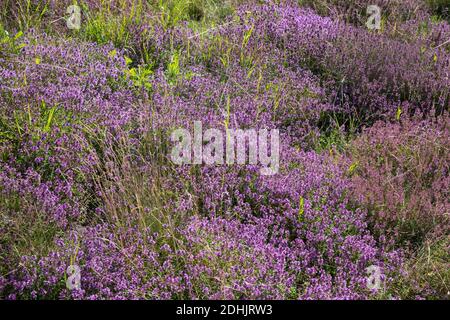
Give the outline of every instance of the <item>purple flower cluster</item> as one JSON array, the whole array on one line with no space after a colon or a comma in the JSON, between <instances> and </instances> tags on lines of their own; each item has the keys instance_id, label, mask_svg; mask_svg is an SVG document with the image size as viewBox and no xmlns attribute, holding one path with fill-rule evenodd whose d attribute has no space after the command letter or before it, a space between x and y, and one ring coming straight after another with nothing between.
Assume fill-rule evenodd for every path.
<instances>
[{"instance_id":1,"label":"purple flower cluster","mask_svg":"<svg viewBox=\"0 0 450 320\"><path fill-rule=\"evenodd\" d=\"M297 283L294 297L303 298L333 299L340 298L354 299L366 297L367 293L365 287L366 279L365 268L371 265L386 266L386 275L399 267L401 260L399 252L387 250L382 244L378 244L368 231L365 212L358 209L353 209L347 195L349 183L342 175L336 165L312 152L306 153L285 148L283 152L284 158L282 172L274 177L259 177L252 168L239 170L203 170L199 185L202 204L210 216L219 214L257 226L262 234L267 234L267 241L279 248L286 248L290 262L289 269L295 276Z\"/></svg>"},{"instance_id":2,"label":"purple flower cluster","mask_svg":"<svg viewBox=\"0 0 450 320\"><path fill-rule=\"evenodd\" d=\"M289 274L286 267L288 262L287 251L278 249L266 243L265 235L255 227L221 219L214 220L194 218L180 232L182 236L174 249L168 244L159 243L166 235L159 236L149 230L141 231L136 229L120 230L104 225L73 232L67 237L56 240L58 248L40 260L33 257L23 257L20 268L15 273L15 277L8 285L12 292L7 298L28 297L91 299L155 299L188 298L224 299L251 298L256 299L285 297L293 283L293 276ZM67 267L74 264L79 265L81 272L81 287L71 291L66 288L67 274Z\"/></svg>"},{"instance_id":3,"label":"purple flower cluster","mask_svg":"<svg viewBox=\"0 0 450 320\"><path fill-rule=\"evenodd\" d=\"M431 120L403 119L399 122L389 123L378 122L353 142L350 162L345 162L348 167L353 166L354 170L350 173L352 177L352 190L359 196L358 200L368 208L374 216L373 221L377 223L376 230L386 236L394 236L399 241L406 241L413 244L415 240L427 237L439 237L449 232L448 213L450 209L449 196L449 188L450 184L448 154L446 147L449 143L449 121L448 117Z\"/></svg>"},{"instance_id":4,"label":"purple flower cluster","mask_svg":"<svg viewBox=\"0 0 450 320\"><path fill-rule=\"evenodd\" d=\"M395 286L405 275L405 257L426 238L442 237L448 233L448 123L450 55L445 41L450 34L448 22L435 22L417 0L408 1L404 6L381 3L387 17L402 16L382 32L368 32L350 6L331 2L329 18L285 0L282 5L270 2L242 4L224 25L196 34L186 22L135 20L127 26L140 32L129 32L131 48L115 48L113 44L99 44L32 31L14 40L24 44L0 54L0 298L13 299L363 299L402 296ZM191 129L195 121L201 121L205 129L279 129L281 144L279 173L263 177L255 165L212 166L202 165L174 166L170 161L170 132L177 128ZM356 118L361 131L338 156L333 149L320 152L318 145L333 118L346 124ZM368 289L366 267L375 266L381 269L383 288L378 291ZM80 266L81 288L67 288L70 265ZM50 0L49 15L53 16L61 4ZM367 1L350 1L358 10L366 6ZM91 10L100 10L93 2L87 1ZM117 14L114 0L110 14ZM420 116L409 117L420 109ZM425 16L424 25L417 20Z\"/></svg>"}]
</instances>

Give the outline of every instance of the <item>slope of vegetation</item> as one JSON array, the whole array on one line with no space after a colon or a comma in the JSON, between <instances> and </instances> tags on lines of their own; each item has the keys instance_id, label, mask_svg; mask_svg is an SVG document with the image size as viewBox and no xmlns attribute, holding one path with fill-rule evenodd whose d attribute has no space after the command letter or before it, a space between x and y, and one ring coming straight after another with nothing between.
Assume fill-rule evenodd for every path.
<instances>
[{"instance_id":1,"label":"slope of vegetation","mask_svg":"<svg viewBox=\"0 0 450 320\"><path fill-rule=\"evenodd\" d=\"M0 299L448 299L450 290L449 245L450 179L449 175L450 33L448 0L369 1L295 0L101 0L4 0L0 12ZM191 127L195 120L212 129L279 129L281 148L279 173L264 177L256 165L175 165L170 158L172 130ZM366 8L374 2L381 8L381 28L368 30ZM68 28L69 5L81 7L81 28ZM370 265L381 269L381 286L374 289L367 285ZM80 287L72 288L67 285L72 265L80 268Z\"/></svg>"}]
</instances>

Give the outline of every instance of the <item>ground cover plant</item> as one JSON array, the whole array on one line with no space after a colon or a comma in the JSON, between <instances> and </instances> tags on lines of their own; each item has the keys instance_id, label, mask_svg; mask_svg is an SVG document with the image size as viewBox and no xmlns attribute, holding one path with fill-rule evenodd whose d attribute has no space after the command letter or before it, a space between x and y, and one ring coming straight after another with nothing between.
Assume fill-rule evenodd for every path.
<instances>
[{"instance_id":1,"label":"ground cover plant","mask_svg":"<svg viewBox=\"0 0 450 320\"><path fill-rule=\"evenodd\" d=\"M450 295L450 132L450 45L449 2L444 0L373 1L299 0L76 0L2 0L0 7L0 299L449 299Z\"/></svg>"}]
</instances>

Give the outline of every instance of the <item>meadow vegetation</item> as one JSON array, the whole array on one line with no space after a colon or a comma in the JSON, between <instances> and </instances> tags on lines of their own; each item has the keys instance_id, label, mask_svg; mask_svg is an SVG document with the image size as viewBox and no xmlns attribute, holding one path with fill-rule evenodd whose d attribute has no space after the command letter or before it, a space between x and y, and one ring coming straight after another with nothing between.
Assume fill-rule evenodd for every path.
<instances>
[{"instance_id":1,"label":"meadow vegetation","mask_svg":"<svg viewBox=\"0 0 450 320\"><path fill-rule=\"evenodd\" d=\"M370 1L366 0L260 0L3 0L0 6L0 299L449 299L450 289L450 187L449 166L450 44L449 3L445 0ZM211 128L278 128L281 134L280 173L263 177L255 165L175 165L170 158L172 129L190 128L195 120ZM382 12L381 29L368 31L366 7L376 3ZM381 267L383 286L378 290L367 289L367 266ZM69 29L66 24L67 7L76 3L82 10L80 29ZM69 265L80 266L82 287L71 290L66 286Z\"/></svg>"}]
</instances>

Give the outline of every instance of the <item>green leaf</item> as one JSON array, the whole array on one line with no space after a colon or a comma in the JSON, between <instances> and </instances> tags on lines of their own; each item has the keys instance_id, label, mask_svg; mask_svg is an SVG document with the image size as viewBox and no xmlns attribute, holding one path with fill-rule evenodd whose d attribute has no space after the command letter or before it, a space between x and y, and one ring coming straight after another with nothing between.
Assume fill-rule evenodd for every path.
<instances>
[{"instance_id":1,"label":"green leaf","mask_svg":"<svg viewBox=\"0 0 450 320\"><path fill-rule=\"evenodd\" d=\"M14 36L14 40L17 40L23 36L23 32L21 31L20 31Z\"/></svg>"},{"instance_id":2,"label":"green leaf","mask_svg":"<svg viewBox=\"0 0 450 320\"><path fill-rule=\"evenodd\" d=\"M136 69L135 68L131 68L129 71L129 72L132 77L136 77L137 75Z\"/></svg>"},{"instance_id":3,"label":"green leaf","mask_svg":"<svg viewBox=\"0 0 450 320\"><path fill-rule=\"evenodd\" d=\"M132 59L128 58L130 57L124 56L125 60L127 66L131 64L133 62Z\"/></svg>"},{"instance_id":4,"label":"green leaf","mask_svg":"<svg viewBox=\"0 0 450 320\"><path fill-rule=\"evenodd\" d=\"M117 52L115 49L111 51L108 53L108 55L109 57L114 58L116 56ZM126 58L125 60L127 61Z\"/></svg>"},{"instance_id":5,"label":"green leaf","mask_svg":"<svg viewBox=\"0 0 450 320\"><path fill-rule=\"evenodd\" d=\"M16 127L19 135L23 134L22 133L22 128L19 123L19 118L15 111L14 110L14 115Z\"/></svg>"},{"instance_id":6,"label":"green leaf","mask_svg":"<svg viewBox=\"0 0 450 320\"><path fill-rule=\"evenodd\" d=\"M402 114L402 110L399 106L397 109L396 116L396 120L398 121L400 120L401 112Z\"/></svg>"},{"instance_id":7,"label":"green leaf","mask_svg":"<svg viewBox=\"0 0 450 320\"><path fill-rule=\"evenodd\" d=\"M52 121L54 117L54 115L56 111L56 106L54 106L50 111L48 116L46 124L44 128L44 132L49 132L51 127Z\"/></svg>"},{"instance_id":8,"label":"green leaf","mask_svg":"<svg viewBox=\"0 0 450 320\"><path fill-rule=\"evenodd\" d=\"M350 176L353 173L358 166L358 162L355 162L351 164L347 172Z\"/></svg>"},{"instance_id":9,"label":"green leaf","mask_svg":"<svg viewBox=\"0 0 450 320\"><path fill-rule=\"evenodd\" d=\"M299 221L301 221L304 213L304 200L303 196L300 196L299 201L299 210L298 217Z\"/></svg>"}]
</instances>

